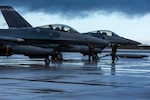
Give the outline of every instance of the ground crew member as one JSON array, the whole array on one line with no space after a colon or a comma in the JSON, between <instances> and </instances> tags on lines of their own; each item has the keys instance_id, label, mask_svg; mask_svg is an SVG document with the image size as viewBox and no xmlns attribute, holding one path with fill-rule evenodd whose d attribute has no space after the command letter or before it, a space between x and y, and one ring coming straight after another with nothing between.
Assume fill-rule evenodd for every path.
<instances>
[{"instance_id":1,"label":"ground crew member","mask_svg":"<svg viewBox=\"0 0 150 100\"><path fill-rule=\"evenodd\" d=\"M89 44L89 62L90 60L91 55L93 60L94 60L94 52L95 50L94 45Z\"/></svg>"},{"instance_id":2,"label":"ground crew member","mask_svg":"<svg viewBox=\"0 0 150 100\"><path fill-rule=\"evenodd\" d=\"M112 43L112 50L111 55L112 59L112 63L114 63L116 57L118 59L116 55L118 45L114 43L113 45Z\"/></svg>"}]
</instances>

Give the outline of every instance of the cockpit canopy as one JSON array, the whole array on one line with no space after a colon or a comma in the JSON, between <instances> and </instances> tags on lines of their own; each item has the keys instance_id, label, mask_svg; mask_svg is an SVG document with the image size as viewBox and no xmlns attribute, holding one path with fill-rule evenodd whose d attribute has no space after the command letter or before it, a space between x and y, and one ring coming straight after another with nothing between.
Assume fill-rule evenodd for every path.
<instances>
[{"instance_id":1,"label":"cockpit canopy","mask_svg":"<svg viewBox=\"0 0 150 100\"><path fill-rule=\"evenodd\" d=\"M66 25L60 24L52 24L50 25L46 25L38 27L41 28L46 28L47 29L59 31L71 33L80 33L71 27Z\"/></svg>"},{"instance_id":2,"label":"cockpit canopy","mask_svg":"<svg viewBox=\"0 0 150 100\"><path fill-rule=\"evenodd\" d=\"M118 38L118 35L111 31L107 30L97 30L95 31L89 32L87 33L92 33L99 34L105 36L117 36Z\"/></svg>"}]
</instances>

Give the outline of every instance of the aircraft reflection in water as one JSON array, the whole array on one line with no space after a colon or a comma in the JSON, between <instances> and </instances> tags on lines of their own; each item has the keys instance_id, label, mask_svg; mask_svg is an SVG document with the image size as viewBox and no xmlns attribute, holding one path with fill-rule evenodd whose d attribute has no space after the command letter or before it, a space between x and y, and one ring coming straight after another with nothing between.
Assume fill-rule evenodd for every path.
<instances>
[{"instance_id":1,"label":"aircraft reflection in water","mask_svg":"<svg viewBox=\"0 0 150 100\"><path fill-rule=\"evenodd\" d=\"M48 64L50 63L49 55L55 57L59 51L63 48L67 49L71 48L71 45L86 45L84 46L93 45L98 45L107 46L108 44L108 42L104 40L100 39L90 36L86 36L82 34L77 33L69 34L68 32L58 31L56 28L55 30L53 29L40 27L36 27L34 28L27 22L15 11L14 11L12 7L6 6L1 6L0 8L10 28L8 29L0 29L0 37L1 43L0 41L1 47L1 51L4 50L1 53L1 56L5 56L3 55L9 56L13 54L23 54L32 58L32 57L41 58L45 58L45 63ZM20 28L16 27L12 27L11 25L16 25L16 24L21 27ZM9 13L4 13L7 12Z\"/></svg>"}]
</instances>

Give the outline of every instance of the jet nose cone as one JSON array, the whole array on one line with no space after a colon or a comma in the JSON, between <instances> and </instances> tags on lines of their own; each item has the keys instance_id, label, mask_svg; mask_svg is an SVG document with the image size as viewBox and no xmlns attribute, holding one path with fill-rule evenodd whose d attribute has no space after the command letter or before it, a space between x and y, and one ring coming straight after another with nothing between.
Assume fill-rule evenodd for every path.
<instances>
[{"instance_id":1,"label":"jet nose cone","mask_svg":"<svg viewBox=\"0 0 150 100\"><path fill-rule=\"evenodd\" d=\"M130 40L128 42L129 45L140 45L141 43L136 41Z\"/></svg>"}]
</instances>

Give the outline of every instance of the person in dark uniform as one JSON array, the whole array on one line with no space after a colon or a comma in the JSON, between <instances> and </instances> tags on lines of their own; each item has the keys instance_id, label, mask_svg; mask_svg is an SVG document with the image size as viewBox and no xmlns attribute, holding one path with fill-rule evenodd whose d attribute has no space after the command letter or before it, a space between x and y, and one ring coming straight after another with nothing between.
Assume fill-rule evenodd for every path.
<instances>
[{"instance_id":1,"label":"person in dark uniform","mask_svg":"<svg viewBox=\"0 0 150 100\"><path fill-rule=\"evenodd\" d=\"M112 47L111 58L112 56L112 63L116 62L115 61L115 57L116 58L118 59L116 55L118 45L115 43L111 45Z\"/></svg>"},{"instance_id":2,"label":"person in dark uniform","mask_svg":"<svg viewBox=\"0 0 150 100\"><path fill-rule=\"evenodd\" d=\"M94 60L94 52L95 50L94 45L89 44L89 62L90 60L91 55L93 60Z\"/></svg>"}]
</instances>

